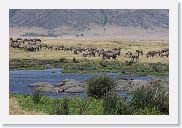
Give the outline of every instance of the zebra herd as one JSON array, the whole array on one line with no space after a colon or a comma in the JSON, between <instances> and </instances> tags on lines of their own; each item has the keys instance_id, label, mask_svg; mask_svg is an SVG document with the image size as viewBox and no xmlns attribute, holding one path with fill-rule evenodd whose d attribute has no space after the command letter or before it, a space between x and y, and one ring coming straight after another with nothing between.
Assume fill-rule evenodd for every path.
<instances>
[{"instance_id":1,"label":"zebra herd","mask_svg":"<svg viewBox=\"0 0 182 128\"><path fill-rule=\"evenodd\" d=\"M112 59L116 60L121 54L121 48L115 48L108 50L104 49L100 49L93 47L86 48L76 47L66 47L63 45L62 44L58 45L50 45L43 43L42 43L41 39L36 38L32 39L28 39L16 38L17 39L10 38L10 47L15 48L26 51L26 52L30 51L31 52L35 52L41 50L42 48L52 50L57 50L55 51L62 50L65 52L70 51L74 54L79 54L83 57L94 57L99 56L97 57L102 57L103 60L108 59ZM167 48L163 48L165 49L159 50L149 51L146 55L147 58L156 56L157 55L161 57L165 57L164 56L168 57L169 55L169 49ZM126 58L131 58L134 62L134 60L138 60L140 55L143 56L144 54L143 50L139 49L134 52L128 51L130 52L125 53Z\"/></svg>"}]
</instances>

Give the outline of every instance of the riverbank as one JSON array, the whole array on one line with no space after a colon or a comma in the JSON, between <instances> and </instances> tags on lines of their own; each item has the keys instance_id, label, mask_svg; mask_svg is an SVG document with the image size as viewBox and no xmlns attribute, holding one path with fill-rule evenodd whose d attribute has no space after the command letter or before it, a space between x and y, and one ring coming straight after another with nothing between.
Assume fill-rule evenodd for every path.
<instances>
[{"instance_id":1,"label":"riverbank","mask_svg":"<svg viewBox=\"0 0 182 128\"><path fill-rule=\"evenodd\" d=\"M19 102L15 96L10 96L9 103L9 111L10 109L9 114L12 115L46 115L46 113L38 112L27 110L25 110L22 108L21 107L19 104Z\"/></svg>"},{"instance_id":2,"label":"riverbank","mask_svg":"<svg viewBox=\"0 0 182 128\"><path fill-rule=\"evenodd\" d=\"M45 92L60 93L69 94L66 96L73 94L73 95L76 93L84 93L81 95L86 96L86 91L88 87L88 85L86 81L80 81L72 79L66 79L58 83L40 82L38 82L27 85L30 89L30 87L34 89L36 91ZM125 92L137 90L138 88L142 86L146 87L147 86L151 86L154 84L159 84L166 88L168 88L168 84L169 84L168 80L162 80L158 79L150 80L128 80L118 79L120 80L116 80L115 83L116 85L114 89L118 94L123 95L125 94Z\"/></svg>"},{"instance_id":3,"label":"riverbank","mask_svg":"<svg viewBox=\"0 0 182 128\"><path fill-rule=\"evenodd\" d=\"M42 94L37 93L31 94L33 95L14 94L10 94L10 101L16 99L18 102L19 107L24 111L29 112L34 112L47 114L52 115L108 115L108 111L112 112L111 115L164 115L169 114L168 101L169 103L168 96L168 91L161 86L155 84L152 86L145 86L147 87L142 86L137 89L138 90L128 92L127 96L123 97L116 96L110 95L100 99L92 97L64 97L52 98L45 96L40 95ZM11 101L10 106L14 106ZM131 96L129 99L126 97ZM10 107L10 111L11 111L12 108ZM24 113L19 113L22 114Z\"/></svg>"},{"instance_id":4,"label":"riverbank","mask_svg":"<svg viewBox=\"0 0 182 128\"><path fill-rule=\"evenodd\" d=\"M121 73L125 75L149 75L162 76L168 74L169 70L169 64L155 63L142 63L138 62L130 64L129 64L126 62L116 61L118 60L104 61L95 60L83 59L77 60L77 62L75 63L71 60L63 58L61 58L57 60L50 59L46 60L32 59L10 59L10 70L14 69L19 70L40 70L52 68L58 68L63 69L63 72L66 73L88 73L107 72L117 72Z\"/></svg>"}]
</instances>

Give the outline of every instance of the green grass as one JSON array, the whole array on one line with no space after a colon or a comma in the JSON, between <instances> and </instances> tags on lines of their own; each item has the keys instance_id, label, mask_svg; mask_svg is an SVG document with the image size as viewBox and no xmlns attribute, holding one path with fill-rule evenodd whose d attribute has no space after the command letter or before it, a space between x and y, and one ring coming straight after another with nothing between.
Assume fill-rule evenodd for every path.
<instances>
[{"instance_id":1,"label":"green grass","mask_svg":"<svg viewBox=\"0 0 182 128\"><path fill-rule=\"evenodd\" d=\"M18 101L21 108L28 111L32 111L41 112L49 114L53 114L54 108L55 110L55 105L56 103L60 103L62 102L64 98L51 98L44 96L42 97L40 102L39 103L35 103L32 99L32 95L26 95L20 94L22 95L16 94L11 94L10 97L15 97ZM72 98L69 98L69 114L74 115L84 114L87 115L98 115L102 114L102 100L98 100L91 98L87 98L76 97ZM85 102L89 102L89 107L88 106L87 107L88 103ZM84 108L86 109L83 109Z\"/></svg>"},{"instance_id":2,"label":"green grass","mask_svg":"<svg viewBox=\"0 0 182 128\"><path fill-rule=\"evenodd\" d=\"M79 60L78 59L79 63L73 63L72 60L66 59L60 58L61 59L55 60L46 60L26 59L18 60L20 59L14 59L10 60L10 69L27 70L37 69L41 70L49 68L62 68L64 73L78 73L76 72L83 73L87 73L106 72L120 72L124 74L125 75L151 75L160 76L168 74L169 70L169 66L168 64L156 63L135 63L131 65L127 65L127 63L113 60L109 61L104 61L104 62L97 60L89 60L85 59ZM127 70L132 71L130 72L124 72Z\"/></svg>"},{"instance_id":3,"label":"green grass","mask_svg":"<svg viewBox=\"0 0 182 128\"><path fill-rule=\"evenodd\" d=\"M154 85L143 87L143 86L132 92L127 94L133 97L131 100L127 99L127 96L123 98L116 95L115 92L111 93L107 93L107 95L101 99L88 97L74 97L70 98L66 97L54 98L50 98L45 96L41 96L39 102L34 102L33 97L34 95L12 94L11 93L9 98L14 97L19 103L20 108L27 111L32 111L45 113L51 115L60 115L64 114L75 115L168 115L169 113L169 98L168 91L160 85L155 85L154 83Z\"/></svg>"}]
</instances>

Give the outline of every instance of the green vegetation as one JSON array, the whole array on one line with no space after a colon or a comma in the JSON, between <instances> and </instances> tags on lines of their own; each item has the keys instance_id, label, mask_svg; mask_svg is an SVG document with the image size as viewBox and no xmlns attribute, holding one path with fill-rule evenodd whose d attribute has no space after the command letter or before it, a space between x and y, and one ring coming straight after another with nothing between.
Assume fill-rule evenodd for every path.
<instances>
[{"instance_id":1,"label":"green vegetation","mask_svg":"<svg viewBox=\"0 0 182 128\"><path fill-rule=\"evenodd\" d=\"M117 61L111 60L113 61L107 61L89 60L85 59L79 60L75 58L76 60L76 64L75 61L63 58L61 58L57 60L47 60L27 59L18 60L20 59L14 59L10 60L10 69L26 70L37 69L41 69L39 70L50 68L60 68L64 69L64 72L67 73L72 73L76 72L85 73L106 72L120 72L126 75L156 75L161 76L169 73L169 66L168 64L156 63L134 63L130 65L124 62Z\"/></svg>"},{"instance_id":2,"label":"green vegetation","mask_svg":"<svg viewBox=\"0 0 182 128\"><path fill-rule=\"evenodd\" d=\"M18 101L21 108L27 111L32 111L41 112L53 115L134 115L134 114L138 115L142 114L143 115L147 115L149 114L154 115L169 114L169 99L168 90L161 85L153 82L153 85L140 87L136 90L129 93L124 97L119 97L114 90L114 84L111 78L103 76L97 78L95 77L91 78L88 83L92 86L97 87L94 89L88 86L88 97L76 97L72 98L68 97L56 98L51 98L44 96L42 96L37 92L32 95L27 95L11 94L9 98L14 97Z\"/></svg>"},{"instance_id":3,"label":"green vegetation","mask_svg":"<svg viewBox=\"0 0 182 128\"><path fill-rule=\"evenodd\" d=\"M76 97L72 98L66 98L68 99L62 98L50 98L42 95L41 102L37 103L34 103L33 99L32 101L32 95L30 95L10 94L10 98L13 97L15 97L18 101L21 108L27 111L34 111L41 112L49 114L59 114L57 115L63 114L80 115L78 114L93 115L98 115L102 114L102 103L103 101L101 99L87 98Z\"/></svg>"},{"instance_id":4,"label":"green vegetation","mask_svg":"<svg viewBox=\"0 0 182 128\"><path fill-rule=\"evenodd\" d=\"M162 113L155 107L148 107L150 108L144 107L146 108L140 109L138 110L133 113L133 115L161 115Z\"/></svg>"},{"instance_id":5,"label":"green vegetation","mask_svg":"<svg viewBox=\"0 0 182 128\"><path fill-rule=\"evenodd\" d=\"M51 106L53 107L53 110L51 114L56 115L68 115L69 113L69 99L65 97L65 99L64 97L62 101L56 100L55 100L53 104L55 106Z\"/></svg>"},{"instance_id":6,"label":"green vegetation","mask_svg":"<svg viewBox=\"0 0 182 128\"><path fill-rule=\"evenodd\" d=\"M169 95L167 90L159 84L155 84L151 86L142 87L132 92L133 98L131 102L131 105L137 109L138 109L143 112L147 112L148 113L147 111L151 110L156 112L160 111L159 112L166 114L169 114Z\"/></svg>"},{"instance_id":7,"label":"green vegetation","mask_svg":"<svg viewBox=\"0 0 182 128\"><path fill-rule=\"evenodd\" d=\"M35 91L33 94L32 99L34 103L39 103L41 100L42 96L39 91Z\"/></svg>"},{"instance_id":8,"label":"green vegetation","mask_svg":"<svg viewBox=\"0 0 182 128\"><path fill-rule=\"evenodd\" d=\"M113 79L107 76L102 75L100 76L95 76L89 79L88 82L87 93L89 97L99 98L103 98L104 97L109 94L106 93L110 93L109 92L114 90L115 86L115 84L114 80L111 80Z\"/></svg>"},{"instance_id":9,"label":"green vegetation","mask_svg":"<svg viewBox=\"0 0 182 128\"><path fill-rule=\"evenodd\" d=\"M116 113L117 105L117 100L118 102L117 98L117 94L115 92L111 91L110 92L109 91L105 97L104 96L103 103L103 114L106 115L114 115Z\"/></svg>"}]
</instances>

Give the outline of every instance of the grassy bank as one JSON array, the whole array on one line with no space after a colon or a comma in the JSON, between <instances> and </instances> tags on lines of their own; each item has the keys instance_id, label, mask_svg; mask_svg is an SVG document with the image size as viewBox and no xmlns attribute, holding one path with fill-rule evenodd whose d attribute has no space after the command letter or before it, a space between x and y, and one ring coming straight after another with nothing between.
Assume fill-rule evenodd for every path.
<instances>
[{"instance_id":1,"label":"grassy bank","mask_svg":"<svg viewBox=\"0 0 182 128\"><path fill-rule=\"evenodd\" d=\"M111 60L113 61L105 61L95 60L81 59L76 61L78 62L74 63L71 59L59 58L61 59L54 60L52 59L48 60L28 59L11 59L10 62L10 69L26 70L37 69L41 69L39 70L50 68L60 68L64 69L64 72L67 73L75 73L73 72L86 73L105 72L120 72L126 75L163 75L168 74L169 70L169 65L167 64L163 64L159 62L157 63L142 63L138 62L131 64L126 63L126 62L117 61Z\"/></svg>"},{"instance_id":2,"label":"grassy bank","mask_svg":"<svg viewBox=\"0 0 182 128\"><path fill-rule=\"evenodd\" d=\"M136 115L144 114L158 115L169 114L169 96L168 89L161 84L163 83L158 82L154 82L147 86L141 86L134 90L127 93L124 97L118 96L115 90L116 84L114 80L110 77L103 75L100 76L96 76L91 78L87 81L88 85L86 90L88 97L66 97L52 98L42 95L40 91L35 91L32 95L14 94L10 94L10 101L17 100L20 107L23 111L31 111L35 112L48 114L53 115L131 115L138 114ZM15 102L10 102L10 106L16 106ZM11 107L10 110L11 112Z\"/></svg>"},{"instance_id":3,"label":"grassy bank","mask_svg":"<svg viewBox=\"0 0 182 128\"><path fill-rule=\"evenodd\" d=\"M89 98L89 97L85 98L77 97L71 98L67 98L68 104L67 108L63 108L63 110L58 107L58 105L63 106L64 106L64 102L65 98L51 98L44 96L42 96L40 102L36 103L32 100L33 95L13 94L10 95L10 100L16 99L18 101L19 105L20 108L28 113L33 111L35 113L41 113L52 115L66 115L63 113L57 113L60 111L64 111L64 109L67 109L68 113L66 114L71 115L108 115L109 114L114 115L112 114L121 115L163 115L168 114L168 110L164 110L164 111L160 110L156 104L152 105L149 101L145 101L145 96L141 94L136 94L139 96L134 99L135 100L128 101L123 98L114 98L114 101L110 101L113 99L109 99L109 101L102 99ZM106 113L105 110L109 109L109 112L111 108L112 109L114 108L115 112L111 113ZM165 109L166 107L165 101L162 102L165 102L158 105L162 105L164 105L159 107L161 107ZM164 100L162 98L158 100ZM147 100L151 100L153 99L149 99ZM116 106L117 108L116 110L115 108ZM148 103L148 104L145 103L149 102ZM13 106L15 105L10 105ZM10 110L11 112L11 107Z\"/></svg>"},{"instance_id":4,"label":"grassy bank","mask_svg":"<svg viewBox=\"0 0 182 128\"><path fill-rule=\"evenodd\" d=\"M32 99L32 95L27 95L11 94L9 99L16 98L19 103L20 107L24 110L29 111L33 111L40 112L48 114L54 114L55 104L58 103L62 102L65 99L63 98L51 98L44 96L41 97L41 101L38 103L34 103L34 101ZM85 114L94 115L98 115L102 114L102 110L103 111L101 106L103 101L101 100L90 98L85 98L75 97L73 98L69 98L69 114L76 115ZM89 107L88 105L89 103Z\"/></svg>"},{"instance_id":5,"label":"grassy bank","mask_svg":"<svg viewBox=\"0 0 182 128\"><path fill-rule=\"evenodd\" d=\"M36 91L31 95L10 94L10 101L17 100L20 107L17 107L24 111L28 111L48 114L53 115L136 115L158 115L169 114L169 100L168 89L159 82L155 82L148 86L142 86L132 91L130 91L124 97L118 96L115 90L116 84L114 80L110 77L104 76L100 76L98 77L93 77L88 80L87 97L67 97L51 98L44 96L38 91ZM10 106L14 106L17 106L16 102L10 102ZM12 108L10 107L10 112Z\"/></svg>"}]
</instances>

